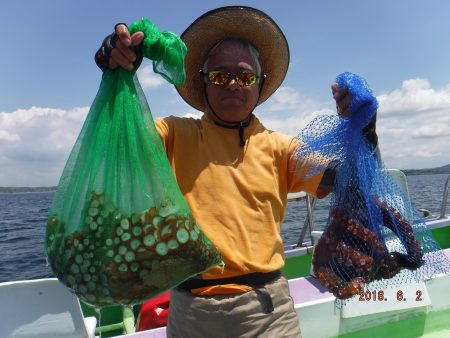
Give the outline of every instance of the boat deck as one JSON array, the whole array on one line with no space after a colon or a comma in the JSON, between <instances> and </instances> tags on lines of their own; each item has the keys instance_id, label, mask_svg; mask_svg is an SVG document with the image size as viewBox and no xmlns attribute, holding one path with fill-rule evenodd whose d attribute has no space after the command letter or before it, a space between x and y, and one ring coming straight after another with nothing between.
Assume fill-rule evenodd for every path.
<instances>
[{"instance_id":1,"label":"boat deck","mask_svg":"<svg viewBox=\"0 0 450 338\"><path fill-rule=\"evenodd\" d=\"M383 303L378 308L369 306L372 310L365 314L354 316L345 312L345 305L341 308L336 307L335 297L322 286L315 277L309 276L300 278L289 280L291 294L295 304L295 308L300 319L302 334L304 338L312 337L316 338L341 337L351 338L372 336L377 337L389 336L402 337L425 337L434 338L450 336L448 329L442 326L443 321L447 327L450 316L450 294L447 289L450 284L450 276L439 276L425 282L426 286L422 286L424 294L424 301L420 304L402 303L403 308L399 308L397 303L393 308L388 304ZM166 338L165 327L127 335L126 337L153 338ZM445 254L450 260L450 249L445 249ZM412 336L405 331L405 327L412 332ZM406 285L401 287L406 293ZM429 298L425 297L425 289ZM431 300L433 306L429 305Z\"/></svg>"}]
</instances>

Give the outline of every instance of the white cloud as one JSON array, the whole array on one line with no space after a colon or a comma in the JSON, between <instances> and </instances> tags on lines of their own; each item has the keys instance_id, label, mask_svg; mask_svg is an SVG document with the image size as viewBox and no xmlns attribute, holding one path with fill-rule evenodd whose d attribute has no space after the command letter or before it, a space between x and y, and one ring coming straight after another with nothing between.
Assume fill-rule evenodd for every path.
<instances>
[{"instance_id":1,"label":"white cloud","mask_svg":"<svg viewBox=\"0 0 450 338\"><path fill-rule=\"evenodd\" d=\"M438 90L432 88L428 80L418 78L420 79L411 79L403 81L401 88L378 96L379 105L381 114L386 115L387 113L392 116L401 115L411 115L412 112L416 113L421 112L429 112L438 110L447 109L450 107L450 87Z\"/></svg>"},{"instance_id":2,"label":"white cloud","mask_svg":"<svg viewBox=\"0 0 450 338\"><path fill-rule=\"evenodd\" d=\"M450 86L440 89L434 89L426 79L410 79L403 82L401 88L378 96L379 106L377 126L383 161L387 167L404 169L409 168L422 168L440 166L450 163L450 156L448 152L450 148ZM267 127L291 135L296 135L316 116L322 114L335 114L334 101L319 102L306 98L294 88L281 87L268 102L258 108L257 114Z\"/></svg>"},{"instance_id":3,"label":"white cloud","mask_svg":"<svg viewBox=\"0 0 450 338\"><path fill-rule=\"evenodd\" d=\"M3 141L12 142L16 142L20 140L20 136L17 134L12 134L4 130L0 130L0 143L3 139Z\"/></svg>"},{"instance_id":4,"label":"white cloud","mask_svg":"<svg viewBox=\"0 0 450 338\"><path fill-rule=\"evenodd\" d=\"M0 119L0 175L0 186L46 186L57 185L65 164L79 134L90 107L79 107L68 110L37 107L32 107L28 109L20 109L13 112L0 112ZM203 113L192 110L184 115L185 117L200 118Z\"/></svg>"},{"instance_id":5,"label":"white cloud","mask_svg":"<svg viewBox=\"0 0 450 338\"><path fill-rule=\"evenodd\" d=\"M326 114L333 114L333 110L328 107L334 105L329 102L323 103L307 98L294 88L288 87L280 87L268 101L257 108L256 114L261 120L267 128L290 135L296 135L314 118L319 115Z\"/></svg>"},{"instance_id":6,"label":"white cloud","mask_svg":"<svg viewBox=\"0 0 450 338\"><path fill-rule=\"evenodd\" d=\"M273 95L271 98L271 103L267 109L267 111L280 111L294 109L302 102L300 93L296 90L292 88L288 87L280 87Z\"/></svg>"},{"instance_id":7,"label":"white cloud","mask_svg":"<svg viewBox=\"0 0 450 338\"><path fill-rule=\"evenodd\" d=\"M450 163L450 156L448 152L450 147L450 91L449 87L441 89L433 89L430 83L425 79L411 79L403 82L400 89L378 96L379 104L378 125L377 129L379 135L382 154L386 165L399 168L415 168L434 167Z\"/></svg>"},{"instance_id":8,"label":"white cloud","mask_svg":"<svg viewBox=\"0 0 450 338\"><path fill-rule=\"evenodd\" d=\"M165 84L166 82L160 75L153 73L153 69L151 64L143 67L140 67L137 72L137 76L143 90L153 89L157 87L159 87Z\"/></svg>"},{"instance_id":9,"label":"white cloud","mask_svg":"<svg viewBox=\"0 0 450 338\"><path fill-rule=\"evenodd\" d=\"M203 115L203 113L198 111L194 111L186 113L183 117L189 118L200 119Z\"/></svg>"},{"instance_id":10,"label":"white cloud","mask_svg":"<svg viewBox=\"0 0 450 338\"><path fill-rule=\"evenodd\" d=\"M88 111L88 107L78 107L68 111L57 109L35 107L28 109L20 109L10 113L4 112L0 113L0 165L2 169L0 173L0 186L25 186L56 185L62 169L82 126Z\"/></svg>"},{"instance_id":11,"label":"white cloud","mask_svg":"<svg viewBox=\"0 0 450 338\"><path fill-rule=\"evenodd\" d=\"M450 145L450 87L435 90L428 81L423 79L412 79L403 82L401 88L377 96L380 104L377 127L383 159L387 167L398 168L419 168L439 166L450 163L448 152ZM36 107L8 112L0 112L0 186L26 186L57 185L64 166L88 112L89 107L78 107L70 110ZM296 135L316 116L322 114L335 114L334 103L331 99L327 102L319 102L305 97L293 88L283 87L265 103L257 108L256 114L268 128L292 135ZM178 116L200 118L202 114L184 104Z\"/></svg>"}]
</instances>

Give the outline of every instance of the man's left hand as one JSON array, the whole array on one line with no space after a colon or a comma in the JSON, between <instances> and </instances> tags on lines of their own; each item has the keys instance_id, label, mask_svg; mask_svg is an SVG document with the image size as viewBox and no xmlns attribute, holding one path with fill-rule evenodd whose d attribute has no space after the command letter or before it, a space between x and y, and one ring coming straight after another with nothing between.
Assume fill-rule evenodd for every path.
<instances>
[{"instance_id":1,"label":"man's left hand","mask_svg":"<svg viewBox=\"0 0 450 338\"><path fill-rule=\"evenodd\" d=\"M333 83L331 86L332 92L333 97L336 102L336 106L338 114L343 117L349 116L350 112L351 111L349 111L351 99L351 95L347 89L339 87L337 83Z\"/></svg>"}]
</instances>

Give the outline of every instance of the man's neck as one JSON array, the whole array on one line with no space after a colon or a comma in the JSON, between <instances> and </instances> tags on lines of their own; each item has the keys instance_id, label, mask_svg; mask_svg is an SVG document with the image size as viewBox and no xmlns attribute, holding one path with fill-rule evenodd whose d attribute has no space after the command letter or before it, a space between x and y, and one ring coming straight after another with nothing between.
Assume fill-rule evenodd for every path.
<instances>
[{"instance_id":1,"label":"man's neck","mask_svg":"<svg viewBox=\"0 0 450 338\"><path fill-rule=\"evenodd\" d=\"M238 121L230 121L224 120L218 117L213 111L209 110L207 110L206 114L218 125L230 128L236 128L240 126L244 126L244 127L248 125L253 115L250 113L247 117L242 120Z\"/></svg>"}]
</instances>

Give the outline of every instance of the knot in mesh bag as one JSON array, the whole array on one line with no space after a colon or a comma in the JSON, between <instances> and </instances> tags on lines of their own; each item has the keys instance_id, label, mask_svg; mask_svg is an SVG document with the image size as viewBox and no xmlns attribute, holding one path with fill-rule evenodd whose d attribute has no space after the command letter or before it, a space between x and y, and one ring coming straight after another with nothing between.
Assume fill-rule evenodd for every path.
<instances>
[{"instance_id":1,"label":"knot in mesh bag","mask_svg":"<svg viewBox=\"0 0 450 338\"><path fill-rule=\"evenodd\" d=\"M158 28L147 19L144 18L131 24L129 28L130 34L140 31L144 33L143 46L143 55L147 58L153 61L153 71L159 74L169 82L176 85L184 83L186 76L184 65L184 59L187 52L187 49L183 41L175 34L169 31L160 32Z\"/></svg>"}]
</instances>

